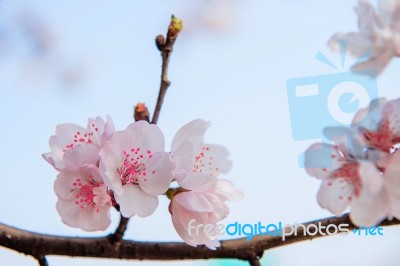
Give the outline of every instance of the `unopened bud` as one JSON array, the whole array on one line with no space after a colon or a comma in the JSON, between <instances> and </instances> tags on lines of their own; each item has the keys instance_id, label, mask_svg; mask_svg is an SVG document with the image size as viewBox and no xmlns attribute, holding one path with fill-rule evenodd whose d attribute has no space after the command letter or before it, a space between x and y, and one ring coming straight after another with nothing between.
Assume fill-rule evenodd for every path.
<instances>
[{"instance_id":1,"label":"unopened bud","mask_svg":"<svg viewBox=\"0 0 400 266\"><path fill-rule=\"evenodd\" d=\"M134 117L135 121L145 120L145 121L149 122L149 112L145 104L143 103L138 103L134 108Z\"/></svg>"}]
</instances>

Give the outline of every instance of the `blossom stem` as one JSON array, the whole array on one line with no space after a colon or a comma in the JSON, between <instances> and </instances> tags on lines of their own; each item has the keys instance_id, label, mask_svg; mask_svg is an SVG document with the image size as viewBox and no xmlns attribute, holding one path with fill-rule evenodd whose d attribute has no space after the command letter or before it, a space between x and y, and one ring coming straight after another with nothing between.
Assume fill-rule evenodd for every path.
<instances>
[{"instance_id":1,"label":"blossom stem","mask_svg":"<svg viewBox=\"0 0 400 266\"><path fill-rule=\"evenodd\" d=\"M127 225L129 221L129 218L126 218L121 215L119 224L115 232L109 236L110 242L113 243L113 244L121 241L125 232L127 228Z\"/></svg>"},{"instance_id":2,"label":"blossom stem","mask_svg":"<svg viewBox=\"0 0 400 266\"><path fill-rule=\"evenodd\" d=\"M168 67L171 54L173 50L173 46L178 36L178 35L182 28L182 20L176 18L176 17L172 16L170 25L169 26L167 35L166 39L161 35L157 36L156 40L157 48L161 51L162 63L161 80L159 94L157 100L156 106L154 111L151 123L153 124L157 124L161 109L167 90L171 83L168 79L167 72L168 74Z\"/></svg>"},{"instance_id":3,"label":"blossom stem","mask_svg":"<svg viewBox=\"0 0 400 266\"><path fill-rule=\"evenodd\" d=\"M41 255L37 256L35 258L37 261L39 266L49 266L48 262L45 256Z\"/></svg>"}]
</instances>

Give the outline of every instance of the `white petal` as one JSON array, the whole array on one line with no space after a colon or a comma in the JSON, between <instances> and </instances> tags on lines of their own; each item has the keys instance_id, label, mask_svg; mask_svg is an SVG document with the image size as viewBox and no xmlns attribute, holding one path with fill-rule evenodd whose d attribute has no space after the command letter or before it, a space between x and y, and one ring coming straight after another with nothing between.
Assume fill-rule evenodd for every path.
<instances>
[{"instance_id":1,"label":"white petal","mask_svg":"<svg viewBox=\"0 0 400 266\"><path fill-rule=\"evenodd\" d=\"M141 189L137 186L129 184L123 186L124 191L122 195L115 194L114 196L120 207L121 214L125 217L129 218L135 215L142 217L146 217L152 214L156 209L158 205L158 198L154 196L150 195L146 193Z\"/></svg>"},{"instance_id":2,"label":"white petal","mask_svg":"<svg viewBox=\"0 0 400 266\"><path fill-rule=\"evenodd\" d=\"M352 200L353 188L351 184L344 178L333 178L331 179L323 180L320 188L318 194L317 199L321 207L327 209L337 216L344 212L349 205Z\"/></svg>"},{"instance_id":3,"label":"white petal","mask_svg":"<svg viewBox=\"0 0 400 266\"><path fill-rule=\"evenodd\" d=\"M146 165L146 179L139 179L139 184L142 189L147 193L154 196L160 195L166 192L174 178L173 172L174 164L169 153L165 152L155 152L152 158L147 160Z\"/></svg>"}]
</instances>

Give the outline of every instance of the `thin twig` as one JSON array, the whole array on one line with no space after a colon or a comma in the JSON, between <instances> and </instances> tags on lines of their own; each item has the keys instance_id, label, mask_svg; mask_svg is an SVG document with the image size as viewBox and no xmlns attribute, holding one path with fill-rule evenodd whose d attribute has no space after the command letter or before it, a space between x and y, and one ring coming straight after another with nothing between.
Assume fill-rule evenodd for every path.
<instances>
[{"instance_id":1,"label":"thin twig","mask_svg":"<svg viewBox=\"0 0 400 266\"><path fill-rule=\"evenodd\" d=\"M255 258L249 260L249 262L250 266L261 266L259 259L255 257Z\"/></svg>"},{"instance_id":2,"label":"thin twig","mask_svg":"<svg viewBox=\"0 0 400 266\"><path fill-rule=\"evenodd\" d=\"M172 242L141 242L137 241L121 240L117 249L109 240L109 237L85 238L70 237L47 235L30 232L18 229L2 224L0 224L0 246L36 257L50 255L54 255L82 257L111 258L137 260L169 260L225 258L234 258L249 261L261 257L263 251L278 247L313 239L319 238L328 235L323 235L319 232L313 236L309 235L303 235L303 231L299 228L297 235L292 234L283 241L281 236L259 235L254 237L249 241L244 238L221 241L221 246L216 250L211 250L203 246L192 247L184 243ZM304 224L306 227L312 224L318 226L348 224L349 231L357 227L351 222L348 214L339 217L332 217L314 221ZM393 220L385 220L379 225L383 226L399 225L400 221L395 219Z\"/></svg>"},{"instance_id":3,"label":"thin twig","mask_svg":"<svg viewBox=\"0 0 400 266\"><path fill-rule=\"evenodd\" d=\"M121 215L120 216L120 221L118 226L116 230L113 234L109 236L110 242L113 243L113 244L121 241L125 232L127 228L127 225L129 221L129 218L126 218Z\"/></svg>"},{"instance_id":4,"label":"thin twig","mask_svg":"<svg viewBox=\"0 0 400 266\"><path fill-rule=\"evenodd\" d=\"M168 68L169 64L170 56L173 50L173 46L176 40L179 33L182 29L182 21L172 16L171 22L169 26L167 35L166 40L162 35L158 35L156 39L156 44L158 48L161 52L162 62L161 78L159 94L157 100L156 106L153 115L151 123L153 124L157 124L164 98L169 87L171 83L168 79Z\"/></svg>"},{"instance_id":5,"label":"thin twig","mask_svg":"<svg viewBox=\"0 0 400 266\"><path fill-rule=\"evenodd\" d=\"M39 255L41 256L36 256L35 258L37 261L39 266L49 266L48 262L45 256Z\"/></svg>"}]
</instances>

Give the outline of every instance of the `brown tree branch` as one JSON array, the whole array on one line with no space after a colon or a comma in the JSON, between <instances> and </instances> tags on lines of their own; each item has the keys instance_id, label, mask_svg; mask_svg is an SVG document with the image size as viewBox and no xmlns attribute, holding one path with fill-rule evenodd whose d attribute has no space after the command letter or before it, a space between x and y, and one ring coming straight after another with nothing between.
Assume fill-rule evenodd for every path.
<instances>
[{"instance_id":1,"label":"brown tree branch","mask_svg":"<svg viewBox=\"0 0 400 266\"><path fill-rule=\"evenodd\" d=\"M108 236L102 237L80 238L75 237L55 236L35 233L18 229L4 224L0 224L0 246L39 258L51 255L57 255L79 257L85 257L108 258L138 260L170 260L226 258L233 258L248 261L253 265L258 265L257 262L265 250L313 239L324 237L319 232L313 236L309 235L304 235L301 226L297 235L289 235L283 242L281 236L259 235L248 241L244 238L221 241L221 245L218 249L214 251L202 246L192 247L184 243L170 242L141 242L137 241L121 240L118 246L114 245ZM349 224L348 229L351 230L357 227L350 221L348 213L340 217L331 217L303 224L307 226L311 224L325 226L332 224ZM395 219L393 220L384 220L379 226L399 225L400 221Z\"/></svg>"},{"instance_id":2,"label":"brown tree branch","mask_svg":"<svg viewBox=\"0 0 400 266\"><path fill-rule=\"evenodd\" d=\"M168 79L167 72L168 74L168 67L171 53L172 53L174 44L180 31L182 30L182 21L172 16L170 25L169 26L167 35L166 39L161 35L156 36L156 42L157 48L161 51L162 61L161 81L160 86L159 94L157 100L156 106L154 111L151 123L153 124L157 124L162 105L167 91L171 83Z\"/></svg>"}]
</instances>

